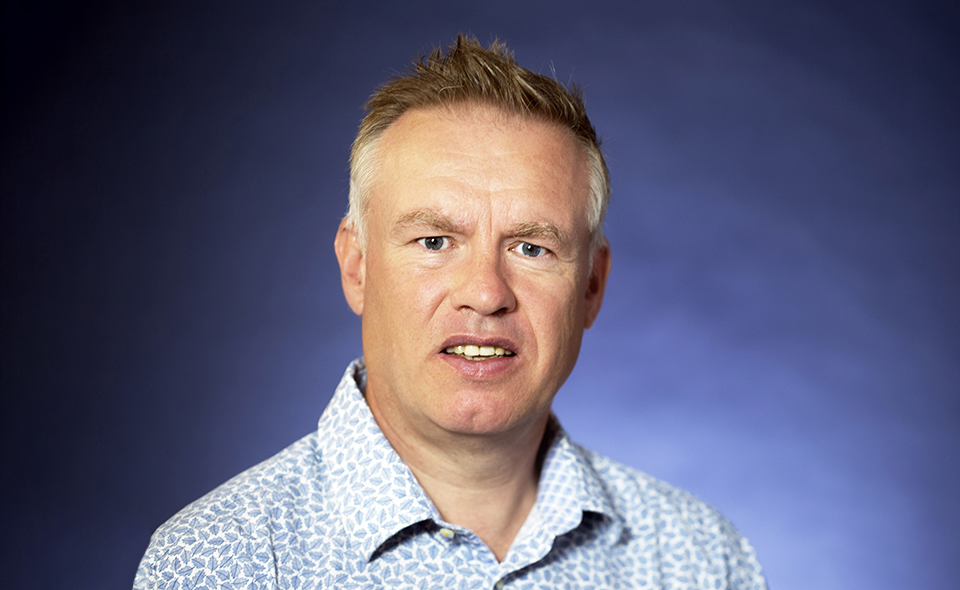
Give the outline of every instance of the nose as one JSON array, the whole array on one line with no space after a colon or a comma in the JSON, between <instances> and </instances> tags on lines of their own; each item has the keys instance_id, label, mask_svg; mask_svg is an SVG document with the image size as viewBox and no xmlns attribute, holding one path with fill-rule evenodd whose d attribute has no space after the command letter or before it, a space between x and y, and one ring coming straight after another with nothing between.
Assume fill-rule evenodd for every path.
<instances>
[{"instance_id":1,"label":"nose","mask_svg":"<svg viewBox=\"0 0 960 590\"><path fill-rule=\"evenodd\" d=\"M516 298L508 279L500 253L493 248L491 251L474 251L464 262L458 272L458 278L450 300L458 310L471 310L480 315L499 315L513 311L516 307Z\"/></svg>"}]
</instances>

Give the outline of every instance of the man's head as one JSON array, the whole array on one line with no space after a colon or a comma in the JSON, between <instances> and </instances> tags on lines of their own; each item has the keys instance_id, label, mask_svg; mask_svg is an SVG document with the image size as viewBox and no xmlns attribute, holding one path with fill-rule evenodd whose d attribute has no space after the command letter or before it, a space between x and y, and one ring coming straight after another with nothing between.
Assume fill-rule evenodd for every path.
<instances>
[{"instance_id":1,"label":"man's head","mask_svg":"<svg viewBox=\"0 0 960 590\"><path fill-rule=\"evenodd\" d=\"M416 92L401 92L401 80L393 81L394 93L405 99L401 107L387 103L382 89L370 104L382 116L365 120L354 150L354 187L367 201L351 204L364 213L361 220L344 219L335 243L347 302L362 319L363 347L367 370L367 402L391 443L405 435L442 438L441 434L494 435L543 427L554 395L574 367L584 329L590 326L599 311L610 261L609 249L599 230L607 193L606 172L580 99L568 93L563 113L548 117L538 87L562 88L518 67L500 46L489 52L461 38L451 53L471 62L474 73L509 68L539 107L505 106L491 99L465 97L451 101L428 101ZM442 71L453 57L433 56Z\"/></svg>"},{"instance_id":2,"label":"man's head","mask_svg":"<svg viewBox=\"0 0 960 590\"><path fill-rule=\"evenodd\" d=\"M502 43L494 41L489 48L483 48L475 38L459 35L455 44L445 54L438 48L429 56L417 62L408 74L394 79L377 90L364 107L369 111L362 122L351 152L349 207L347 223L354 229L362 248L365 244L365 217L370 184L378 170L378 141L385 130L409 110L473 103L491 106L502 112L553 123L570 131L582 147L589 163L590 193L589 224L593 248L603 242L602 226L610 195L609 177L596 132L588 118L579 89L575 85L568 89L554 79L530 71L520 66Z\"/></svg>"}]
</instances>

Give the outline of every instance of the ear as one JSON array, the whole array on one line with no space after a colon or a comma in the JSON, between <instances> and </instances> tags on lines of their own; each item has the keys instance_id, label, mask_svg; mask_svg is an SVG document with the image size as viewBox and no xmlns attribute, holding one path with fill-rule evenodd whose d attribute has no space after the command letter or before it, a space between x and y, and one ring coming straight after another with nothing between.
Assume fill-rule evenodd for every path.
<instances>
[{"instance_id":1,"label":"ear","mask_svg":"<svg viewBox=\"0 0 960 590\"><path fill-rule=\"evenodd\" d=\"M605 287L611 264L611 255L608 242L604 238L602 243L597 246L594 255L590 275L588 279L585 300L586 305L585 322L585 329L590 328L598 315L602 304Z\"/></svg>"},{"instance_id":2,"label":"ear","mask_svg":"<svg viewBox=\"0 0 960 590\"><path fill-rule=\"evenodd\" d=\"M338 229L334 244L337 258L340 265L342 286L347 303L357 315L362 315L363 308L365 268L364 254L360 247L354 230L343 219Z\"/></svg>"}]
</instances>

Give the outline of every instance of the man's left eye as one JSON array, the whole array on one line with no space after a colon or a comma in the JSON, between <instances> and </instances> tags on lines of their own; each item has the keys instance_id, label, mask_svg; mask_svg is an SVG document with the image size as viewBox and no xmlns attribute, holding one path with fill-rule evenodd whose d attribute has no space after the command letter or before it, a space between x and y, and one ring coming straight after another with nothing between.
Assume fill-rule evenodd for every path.
<instances>
[{"instance_id":1,"label":"man's left eye","mask_svg":"<svg viewBox=\"0 0 960 590\"><path fill-rule=\"evenodd\" d=\"M547 250L541 246L536 245L525 242L520 244L520 252L525 256L533 258L542 256Z\"/></svg>"},{"instance_id":2,"label":"man's left eye","mask_svg":"<svg viewBox=\"0 0 960 590\"><path fill-rule=\"evenodd\" d=\"M440 236L431 236L418 239L417 242L421 244L425 248L432 251L438 251L447 247L447 238Z\"/></svg>"}]
</instances>

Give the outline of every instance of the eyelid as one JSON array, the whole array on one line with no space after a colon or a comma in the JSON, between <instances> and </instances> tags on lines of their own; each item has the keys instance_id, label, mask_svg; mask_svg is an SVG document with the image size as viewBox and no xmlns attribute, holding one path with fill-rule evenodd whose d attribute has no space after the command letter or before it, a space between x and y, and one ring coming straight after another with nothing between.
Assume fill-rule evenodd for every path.
<instances>
[{"instance_id":1,"label":"eyelid","mask_svg":"<svg viewBox=\"0 0 960 590\"><path fill-rule=\"evenodd\" d=\"M553 254L553 251L547 247L529 240L521 240L510 249L516 251L525 258L535 259L544 257L549 254ZM538 256L528 256L523 253L522 250L524 244L528 244L535 247L540 248L541 252Z\"/></svg>"}]
</instances>

